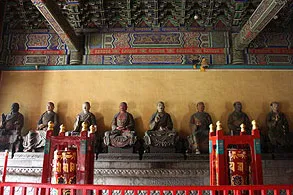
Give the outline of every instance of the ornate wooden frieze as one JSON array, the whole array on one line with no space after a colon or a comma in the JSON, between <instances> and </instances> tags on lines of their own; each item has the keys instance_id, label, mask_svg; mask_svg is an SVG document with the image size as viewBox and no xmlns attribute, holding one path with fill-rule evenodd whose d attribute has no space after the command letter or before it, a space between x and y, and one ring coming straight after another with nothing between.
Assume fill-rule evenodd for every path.
<instances>
[{"instance_id":1,"label":"ornate wooden frieze","mask_svg":"<svg viewBox=\"0 0 293 195\"><path fill-rule=\"evenodd\" d=\"M39 32L35 31L31 33L19 32L11 32L7 35L5 37L4 41L6 50L2 53L6 53L3 60L6 64L15 66L30 65L64 65L68 63L68 59L69 51L66 45L56 33L48 32Z\"/></svg>"},{"instance_id":2,"label":"ornate wooden frieze","mask_svg":"<svg viewBox=\"0 0 293 195\"><path fill-rule=\"evenodd\" d=\"M269 32L271 33L263 32L265 33L260 33L251 43L249 48L247 49L245 54L246 54L248 64L271 65L292 65L293 63L293 49L291 48L293 43L293 34L291 33L277 33Z\"/></svg>"},{"instance_id":3,"label":"ornate wooden frieze","mask_svg":"<svg viewBox=\"0 0 293 195\"><path fill-rule=\"evenodd\" d=\"M86 48L83 63L86 64L114 64L118 65L145 64L193 64L203 56L208 59L210 64L227 64L229 61L229 34L226 32L159 32L155 33L145 32L140 32L126 33L118 32L116 33L109 33L101 34L95 33L89 34L86 38Z\"/></svg>"},{"instance_id":4,"label":"ornate wooden frieze","mask_svg":"<svg viewBox=\"0 0 293 195\"><path fill-rule=\"evenodd\" d=\"M107 33L103 34L93 33L87 35L85 44L86 50L85 54L90 54L91 52L106 49L112 49L115 54L115 49L142 48L161 48L168 49L172 50L172 48L182 48L182 52L184 50L183 48L229 48L229 34L226 32L160 32L156 33L144 32L135 32L133 33ZM141 53L148 54L148 51ZM135 53L135 51L131 51Z\"/></svg>"}]
</instances>

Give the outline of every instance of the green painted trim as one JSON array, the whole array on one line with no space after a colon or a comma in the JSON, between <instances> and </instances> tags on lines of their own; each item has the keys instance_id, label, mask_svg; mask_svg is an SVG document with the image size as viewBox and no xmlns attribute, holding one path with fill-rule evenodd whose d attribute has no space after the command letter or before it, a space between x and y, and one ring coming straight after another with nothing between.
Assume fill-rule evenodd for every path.
<instances>
[{"instance_id":1,"label":"green painted trim","mask_svg":"<svg viewBox=\"0 0 293 195\"><path fill-rule=\"evenodd\" d=\"M253 140L254 142L254 146L255 154L261 154L261 146L260 139L255 139Z\"/></svg>"},{"instance_id":2,"label":"green painted trim","mask_svg":"<svg viewBox=\"0 0 293 195\"><path fill-rule=\"evenodd\" d=\"M49 139L46 139L45 144L44 150L44 154L49 154L50 152L51 143Z\"/></svg>"},{"instance_id":3,"label":"green painted trim","mask_svg":"<svg viewBox=\"0 0 293 195\"><path fill-rule=\"evenodd\" d=\"M209 154L212 154L213 149L213 145L212 140L209 140Z\"/></svg>"},{"instance_id":4,"label":"green painted trim","mask_svg":"<svg viewBox=\"0 0 293 195\"><path fill-rule=\"evenodd\" d=\"M188 69L195 70L192 65L166 65L156 64L154 65L70 65L48 66L38 66L36 69L36 66L0 66L0 70L5 71L26 71L47 70L117 70L138 69ZM293 70L293 65L210 65L209 69L252 69L252 70L256 69L260 69L267 70L265 69L280 70L284 70L288 69ZM196 69L198 69L201 67L197 64Z\"/></svg>"},{"instance_id":5,"label":"green painted trim","mask_svg":"<svg viewBox=\"0 0 293 195\"><path fill-rule=\"evenodd\" d=\"M224 140L216 140L216 154L220 154L218 155L223 154L224 154Z\"/></svg>"}]
</instances>

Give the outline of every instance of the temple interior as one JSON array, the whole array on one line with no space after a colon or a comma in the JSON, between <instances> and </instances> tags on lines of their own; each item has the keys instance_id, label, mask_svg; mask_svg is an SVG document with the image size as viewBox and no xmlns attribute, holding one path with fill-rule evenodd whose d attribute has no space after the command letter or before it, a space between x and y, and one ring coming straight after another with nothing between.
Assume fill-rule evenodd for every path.
<instances>
[{"instance_id":1,"label":"temple interior","mask_svg":"<svg viewBox=\"0 0 293 195\"><path fill-rule=\"evenodd\" d=\"M104 132L110 130L113 117L118 111L120 102L127 102L129 111L133 115L138 136L142 137L149 128L150 117L156 110L157 102L163 101L167 112L171 115L175 128L182 137L190 134L189 121L192 114L196 112L196 103L205 102L206 110L211 116L214 124L220 120L225 133L229 133L227 121L229 113L233 111L233 102L238 101L242 102L244 112L253 120L257 120L259 131L267 134L266 116L270 109L271 102L279 102L281 111L287 116L290 132L293 132L293 71L293 2L289 0L181 0L76 0L72 1L62 0L0 0L0 113L9 113L12 102L17 102L24 117L24 126L20 134L25 135L36 127L40 116L46 109L47 101L55 102L55 111L58 115L60 124L64 124L66 130L72 130L76 116L82 109L82 104L87 101L91 103L91 112L96 116L98 136L103 136ZM288 168L286 178L280 179L282 170L268 165L265 183L287 184L293 181L292 169L288 160L278 167ZM108 179L96 177L95 183L102 184L112 183L117 184L124 184L120 178ZM191 180L199 185L208 185L208 172ZM189 162L181 163L177 160L165 166L180 168L189 166ZM125 184L151 184L151 179L144 182L128 179ZM111 163L96 165L96 169L113 168ZM173 184L187 184L188 177ZM194 169L208 169L199 165L192 165ZM29 180L36 181L31 175L25 175ZM32 167L41 167L37 159L38 164ZM40 173L36 170L35 174L39 177ZM269 176L271 170L276 171ZM157 183L163 185L169 182ZM164 181L171 179L167 176ZM145 163L144 168L150 166Z\"/></svg>"}]
</instances>

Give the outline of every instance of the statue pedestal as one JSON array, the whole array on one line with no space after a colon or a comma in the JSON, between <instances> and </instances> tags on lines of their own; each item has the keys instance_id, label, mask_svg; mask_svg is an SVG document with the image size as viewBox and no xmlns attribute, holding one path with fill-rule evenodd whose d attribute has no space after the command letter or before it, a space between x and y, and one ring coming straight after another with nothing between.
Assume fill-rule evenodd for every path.
<instances>
[{"instance_id":1,"label":"statue pedestal","mask_svg":"<svg viewBox=\"0 0 293 195\"><path fill-rule=\"evenodd\" d=\"M293 153L272 153L272 159L281 160L293 159Z\"/></svg>"},{"instance_id":2,"label":"statue pedestal","mask_svg":"<svg viewBox=\"0 0 293 195\"><path fill-rule=\"evenodd\" d=\"M98 158L95 163L95 184L102 185L109 185L107 184L115 185L163 185L209 185L209 162L205 160L196 162L192 161L184 161L184 157L183 154L177 153L144 153L142 160L138 160L138 154L99 154Z\"/></svg>"},{"instance_id":3,"label":"statue pedestal","mask_svg":"<svg viewBox=\"0 0 293 195\"><path fill-rule=\"evenodd\" d=\"M202 154L198 155L200 154L191 153L187 153L186 156L186 160L209 160L209 154Z\"/></svg>"},{"instance_id":4,"label":"statue pedestal","mask_svg":"<svg viewBox=\"0 0 293 195\"><path fill-rule=\"evenodd\" d=\"M144 160L151 161L177 161L184 160L185 158L185 156L183 154L179 153L147 153L143 154L142 158L143 162Z\"/></svg>"},{"instance_id":5,"label":"statue pedestal","mask_svg":"<svg viewBox=\"0 0 293 195\"><path fill-rule=\"evenodd\" d=\"M139 154L137 153L102 153L98 154L97 162L98 161L126 161L139 160L140 158L139 159Z\"/></svg>"},{"instance_id":6,"label":"statue pedestal","mask_svg":"<svg viewBox=\"0 0 293 195\"><path fill-rule=\"evenodd\" d=\"M149 146L149 153L174 153L176 152L176 148L174 147L161 147Z\"/></svg>"},{"instance_id":7,"label":"statue pedestal","mask_svg":"<svg viewBox=\"0 0 293 195\"><path fill-rule=\"evenodd\" d=\"M108 153L134 153L134 148L132 147L119 148L110 146L108 146Z\"/></svg>"}]
</instances>

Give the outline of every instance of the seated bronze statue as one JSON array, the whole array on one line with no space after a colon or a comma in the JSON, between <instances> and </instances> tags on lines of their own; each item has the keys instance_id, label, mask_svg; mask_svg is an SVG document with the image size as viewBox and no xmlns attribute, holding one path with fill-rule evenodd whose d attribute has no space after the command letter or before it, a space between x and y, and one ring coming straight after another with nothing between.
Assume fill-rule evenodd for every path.
<instances>
[{"instance_id":1,"label":"seated bronze statue","mask_svg":"<svg viewBox=\"0 0 293 195\"><path fill-rule=\"evenodd\" d=\"M110 131L106 131L104 137L104 143L106 146L110 146L120 148L131 146L135 145L136 139L135 126L135 122L133 116L128 112L127 111L127 104L126 102L122 102L119 107L120 111L116 114L115 115L112 121L112 130Z\"/></svg>"},{"instance_id":2,"label":"seated bronze statue","mask_svg":"<svg viewBox=\"0 0 293 195\"><path fill-rule=\"evenodd\" d=\"M87 123L88 127L90 127L92 125L96 126L97 124L96 118L94 114L90 112L90 109L91 107L89 102L84 102L82 105L82 109L83 111L77 115L74 125L73 135L78 135L81 131L83 122Z\"/></svg>"},{"instance_id":3,"label":"seated bronze statue","mask_svg":"<svg viewBox=\"0 0 293 195\"><path fill-rule=\"evenodd\" d=\"M238 101L233 104L234 108L234 111L229 115L228 120L228 126L231 135L240 135L241 128L240 127L241 124L244 124L247 134L251 134L251 123L249 118L247 114L243 112L242 111L242 106L241 102Z\"/></svg>"},{"instance_id":4,"label":"seated bronze statue","mask_svg":"<svg viewBox=\"0 0 293 195\"><path fill-rule=\"evenodd\" d=\"M268 137L270 142L269 145L269 151L272 152L284 152L289 151L292 144L290 143L290 139L292 139L292 135L289 132L289 125L286 117L284 113L280 112L279 107L279 103L277 102L272 102L270 105L271 108L271 112L269 112L266 118L266 122L268 130Z\"/></svg>"},{"instance_id":5,"label":"seated bronze statue","mask_svg":"<svg viewBox=\"0 0 293 195\"><path fill-rule=\"evenodd\" d=\"M212 120L210 115L206 112L204 111L205 107L204 103L203 102L199 102L198 104L197 102L197 109L199 111L195 113L191 116L190 121L190 129L192 133L187 137L189 144L189 150L194 153L199 154L204 151L202 150L203 146L205 142L207 146L208 145L209 133L209 125L212 124Z\"/></svg>"},{"instance_id":6,"label":"seated bronze statue","mask_svg":"<svg viewBox=\"0 0 293 195\"><path fill-rule=\"evenodd\" d=\"M170 114L169 115L166 111L165 113L165 107L164 103L160 101L160 102L157 103L157 112L154 113L151 117L149 124L150 130L146 131L145 134L144 138L145 144L146 146L165 147L171 147L175 146L177 137L177 133L176 132L173 128L173 123Z\"/></svg>"},{"instance_id":7,"label":"seated bronze statue","mask_svg":"<svg viewBox=\"0 0 293 195\"><path fill-rule=\"evenodd\" d=\"M24 148L24 152L39 152L43 151L44 145L45 147L47 129L48 127L48 122L50 121L55 124L54 125L54 135L58 135L58 119L57 115L54 111L54 103L52 102L48 102L47 105L47 110L41 115L37 125L37 129L31 130L28 134L24 139L24 143L23 144Z\"/></svg>"},{"instance_id":8,"label":"seated bronze statue","mask_svg":"<svg viewBox=\"0 0 293 195\"><path fill-rule=\"evenodd\" d=\"M13 152L17 152L22 150L22 142L21 131L23 127L24 123L24 119L23 115L19 112L19 104L17 103L13 103L11 107L11 111L8 115L2 114L2 123L0 127L0 144L1 150L9 149L9 150Z\"/></svg>"}]
</instances>

